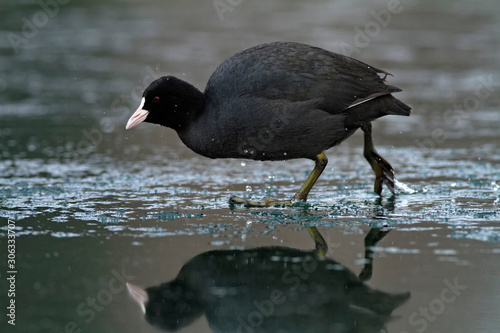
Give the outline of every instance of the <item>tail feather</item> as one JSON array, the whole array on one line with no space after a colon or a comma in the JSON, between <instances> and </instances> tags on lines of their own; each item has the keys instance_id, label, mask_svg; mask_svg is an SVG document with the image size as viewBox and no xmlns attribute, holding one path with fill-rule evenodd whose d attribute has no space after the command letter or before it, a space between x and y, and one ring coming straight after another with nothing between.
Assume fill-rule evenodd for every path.
<instances>
[{"instance_id":1,"label":"tail feather","mask_svg":"<svg viewBox=\"0 0 500 333\"><path fill-rule=\"evenodd\" d=\"M407 105L389 94L388 94L371 99L363 103L350 108L345 111L345 125L349 128L358 128L365 124L369 123L378 118L388 115L394 115L409 116L411 112L411 108Z\"/></svg>"},{"instance_id":2,"label":"tail feather","mask_svg":"<svg viewBox=\"0 0 500 333\"><path fill-rule=\"evenodd\" d=\"M389 92L393 93L397 92L401 92L403 90L399 88L394 86L388 85L387 84L387 88Z\"/></svg>"},{"instance_id":3,"label":"tail feather","mask_svg":"<svg viewBox=\"0 0 500 333\"><path fill-rule=\"evenodd\" d=\"M410 107L404 103L397 99L393 97L395 103L394 107L391 108L387 110L387 114L396 115L409 116L411 112L411 107Z\"/></svg>"}]
</instances>

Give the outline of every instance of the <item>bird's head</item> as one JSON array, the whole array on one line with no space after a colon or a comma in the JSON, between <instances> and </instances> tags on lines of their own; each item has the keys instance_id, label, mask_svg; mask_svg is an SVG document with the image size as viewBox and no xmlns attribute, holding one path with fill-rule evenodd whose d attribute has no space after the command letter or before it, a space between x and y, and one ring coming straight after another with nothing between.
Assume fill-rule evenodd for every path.
<instances>
[{"instance_id":1,"label":"bird's head","mask_svg":"<svg viewBox=\"0 0 500 333\"><path fill-rule=\"evenodd\" d=\"M127 282L126 286L133 299L138 302L145 315L146 320L151 324L164 330L171 331L176 331L190 324L202 314L204 310L203 304L199 299L199 295L193 291L186 288L183 284L175 280L155 287L145 289Z\"/></svg>"},{"instance_id":2,"label":"bird's head","mask_svg":"<svg viewBox=\"0 0 500 333\"><path fill-rule=\"evenodd\" d=\"M184 125L198 110L204 106L204 97L202 93L190 84L175 77L171 76L163 76L150 84L143 93L139 107L129 119L125 129L129 129L143 122L153 123L177 129Z\"/></svg>"}]
</instances>

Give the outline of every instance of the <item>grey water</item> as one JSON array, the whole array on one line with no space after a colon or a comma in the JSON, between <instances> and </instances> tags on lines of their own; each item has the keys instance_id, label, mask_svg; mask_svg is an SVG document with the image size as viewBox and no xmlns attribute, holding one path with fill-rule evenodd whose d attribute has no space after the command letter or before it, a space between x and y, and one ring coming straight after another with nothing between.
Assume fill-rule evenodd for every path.
<instances>
[{"instance_id":1,"label":"grey water","mask_svg":"<svg viewBox=\"0 0 500 333\"><path fill-rule=\"evenodd\" d=\"M390 333L437 332L500 332L500 93L500 2L492 1L346 1L143 1L5 1L0 5L0 326L2 332L159 332L126 289L126 281L144 289L174 280L182 269L192 282L203 275L219 289L193 291L202 309L195 313L171 315L172 327L182 332L243 332L300 331L379 332L378 322ZM395 196L385 188L381 199L373 191L374 174L362 156L363 139L360 133L326 153L330 162L305 203L291 207L255 208L228 205L232 194L258 199L267 196L290 199L314 165L308 160L269 162L206 159L185 148L173 130L145 123L126 132L125 123L138 105L142 90L154 79L168 72L202 88L217 65L235 52L257 44L279 40L302 42L351 56L392 73L387 82L404 89L397 97L412 107L411 117L385 117L373 123L376 149L394 166L398 183ZM395 301L393 315L364 317L355 308L361 303L379 307L389 295L410 295L400 304ZM315 226L329 247L325 258L315 259L315 243L308 231ZM334 283L360 283L360 292L346 298ZM383 232L384 237L365 248L364 238L372 230ZM309 271L295 271L299 262L315 264ZM371 278L360 281L357 275L372 266ZM381 292L372 303L367 289ZM296 299L295 281L304 298ZM14 318L8 306L15 300ZM8 263L13 248L16 261Z\"/></svg>"}]
</instances>

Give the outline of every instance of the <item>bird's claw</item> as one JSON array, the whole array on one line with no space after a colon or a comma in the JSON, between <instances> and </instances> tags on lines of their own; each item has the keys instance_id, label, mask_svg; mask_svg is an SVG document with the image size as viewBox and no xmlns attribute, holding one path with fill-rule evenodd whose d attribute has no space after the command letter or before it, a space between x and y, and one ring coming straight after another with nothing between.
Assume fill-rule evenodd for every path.
<instances>
[{"instance_id":1,"label":"bird's claw","mask_svg":"<svg viewBox=\"0 0 500 333\"><path fill-rule=\"evenodd\" d=\"M375 173L376 177L374 185L374 191L380 196L382 192L382 185L385 184L394 195L395 191L395 178L394 171L392 167L389 162L388 162L375 151L371 151L369 157L365 156L370 163Z\"/></svg>"},{"instance_id":2,"label":"bird's claw","mask_svg":"<svg viewBox=\"0 0 500 333\"><path fill-rule=\"evenodd\" d=\"M395 193L395 176L394 171L391 165L384 159L379 155L377 154L376 153L377 157L378 163L382 171L382 175L378 175L377 178L377 182L381 184L385 184L394 195ZM381 193L381 188L380 191Z\"/></svg>"},{"instance_id":3,"label":"bird's claw","mask_svg":"<svg viewBox=\"0 0 500 333\"><path fill-rule=\"evenodd\" d=\"M232 196L229 200L230 203L235 204L242 204L246 206L247 207L269 207L277 205L287 206L292 205L292 201L290 200L279 200L267 197L264 197L264 201L255 201L235 196Z\"/></svg>"}]
</instances>

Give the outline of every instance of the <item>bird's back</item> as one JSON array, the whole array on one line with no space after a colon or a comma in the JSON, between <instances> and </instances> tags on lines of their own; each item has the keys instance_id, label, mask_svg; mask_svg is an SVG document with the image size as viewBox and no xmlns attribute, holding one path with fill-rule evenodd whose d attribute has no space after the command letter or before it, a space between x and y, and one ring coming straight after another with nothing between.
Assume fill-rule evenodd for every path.
<instances>
[{"instance_id":1,"label":"bird's back","mask_svg":"<svg viewBox=\"0 0 500 333\"><path fill-rule=\"evenodd\" d=\"M214 72L209 80L205 91L208 98L219 101L237 96L250 96L259 97L271 100L286 100L292 102L315 100L320 100L322 109L330 113L340 113L356 101L378 93L392 93L398 89L387 85L378 74L389 74L357 60L316 47L298 43L286 42L274 42L253 47L240 52L225 60Z\"/></svg>"},{"instance_id":2,"label":"bird's back","mask_svg":"<svg viewBox=\"0 0 500 333\"><path fill-rule=\"evenodd\" d=\"M401 90L383 83L387 73L357 60L319 48L303 44L287 42L276 42L256 46L237 53L220 64L208 81L205 91L205 108L197 120L179 134L185 144L199 154L213 158L244 158L262 160L280 160L296 158L313 158L323 151L341 143L362 125L387 114L409 115L409 108L389 94Z\"/></svg>"}]
</instances>

